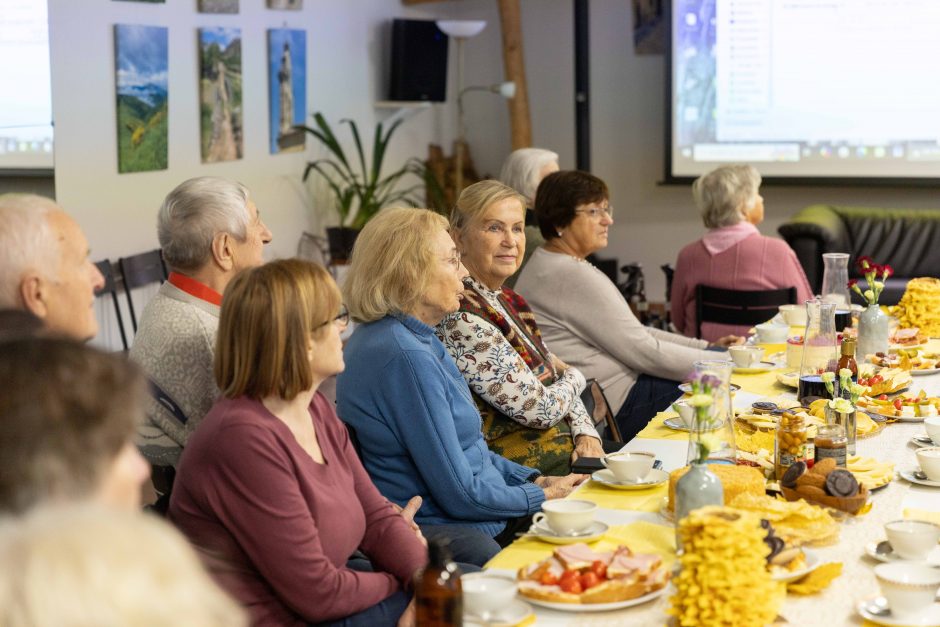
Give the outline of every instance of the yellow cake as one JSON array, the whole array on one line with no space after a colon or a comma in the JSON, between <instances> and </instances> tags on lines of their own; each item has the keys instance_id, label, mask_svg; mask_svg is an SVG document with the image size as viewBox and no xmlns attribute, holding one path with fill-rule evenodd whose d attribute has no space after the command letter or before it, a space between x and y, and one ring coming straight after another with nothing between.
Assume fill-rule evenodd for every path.
<instances>
[{"instance_id":1,"label":"yellow cake","mask_svg":"<svg viewBox=\"0 0 940 627\"><path fill-rule=\"evenodd\" d=\"M724 502L727 506L738 494L746 494L765 495L765 479L761 471L756 468L748 466L725 464L709 464L708 468L717 475L723 486ZM675 491L676 481L687 472L688 466L670 472L668 491L668 511L674 511Z\"/></svg>"},{"instance_id":2,"label":"yellow cake","mask_svg":"<svg viewBox=\"0 0 940 627\"><path fill-rule=\"evenodd\" d=\"M940 279L931 277L912 278L908 283L904 294L896 307L892 309L902 328L918 327L922 335L929 337L935 337L940 336Z\"/></svg>"}]
</instances>

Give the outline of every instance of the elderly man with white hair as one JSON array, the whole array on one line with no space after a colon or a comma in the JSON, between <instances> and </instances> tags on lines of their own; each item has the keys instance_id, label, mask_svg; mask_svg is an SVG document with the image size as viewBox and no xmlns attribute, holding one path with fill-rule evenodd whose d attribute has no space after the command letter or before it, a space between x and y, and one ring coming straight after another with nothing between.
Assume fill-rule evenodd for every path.
<instances>
[{"instance_id":1,"label":"elderly man with white hair","mask_svg":"<svg viewBox=\"0 0 940 627\"><path fill-rule=\"evenodd\" d=\"M94 311L95 291L104 285L104 279L90 259L88 242L79 225L51 199L31 194L0 194L0 309L15 309L27 311L41 319L49 331L82 341L90 339L97 333L98 326Z\"/></svg>"},{"instance_id":2,"label":"elderly man with white hair","mask_svg":"<svg viewBox=\"0 0 940 627\"><path fill-rule=\"evenodd\" d=\"M216 177L198 177L183 182L168 194L158 214L158 237L170 275L143 312L130 357L141 365L150 379L156 394L150 405L147 421L141 429L139 443L146 458L158 466L175 466L188 438L211 406L218 394L213 375L213 359L222 295L228 283L240 269L262 265L263 248L272 238L246 188L239 183Z\"/></svg>"}]
</instances>

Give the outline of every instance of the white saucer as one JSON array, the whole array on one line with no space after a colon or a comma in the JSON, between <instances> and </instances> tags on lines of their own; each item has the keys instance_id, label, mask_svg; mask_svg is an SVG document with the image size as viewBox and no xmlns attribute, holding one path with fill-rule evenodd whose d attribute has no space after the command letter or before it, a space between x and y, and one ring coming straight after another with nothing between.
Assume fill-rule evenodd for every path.
<instances>
[{"instance_id":1,"label":"white saucer","mask_svg":"<svg viewBox=\"0 0 940 627\"><path fill-rule=\"evenodd\" d=\"M690 383L686 382L678 384L679 390L686 394L691 394L692 389ZM735 392L741 389L741 386L734 383L729 384L731 392Z\"/></svg>"},{"instance_id":2,"label":"white saucer","mask_svg":"<svg viewBox=\"0 0 940 627\"><path fill-rule=\"evenodd\" d=\"M920 614L913 618L907 617L900 619L889 614L880 614L876 613L880 608L887 607L887 600L883 597L877 597L859 602L856 608L859 614L866 619L880 625L892 627L940 627L940 603L934 603Z\"/></svg>"},{"instance_id":3,"label":"white saucer","mask_svg":"<svg viewBox=\"0 0 940 627\"><path fill-rule=\"evenodd\" d=\"M571 544L581 542L590 543L599 540L609 529L608 525L600 521L593 521L589 527L584 531L577 535L562 535L558 534L546 526L538 523L533 523L524 537L531 537L546 542L554 544Z\"/></svg>"},{"instance_id":4,"label":"white saucer","mask_svg":"<svg viewBox=\"0 0 940 627\"><path fill-rule=\"evenodd\" d=\"M688 426L682 421L681 417L677 416L672 416L674 417L667 418L663 421L663 425L668 428L675 430L688 432L690 430Z\"/></svg>"},{"instance_id":5,"label":"white saucer","mask_svg":"<svg viewBox=\"0 0 940 627\"><path fill-rule=\"evenodd\" d=\"M802 550L805 556L805 567L794 571L786 572L777 572L772 575L772 580L779 581L789 582L794 581L803 577L814 570L821 565L821 561L817 553L809 549L803 548Z\"/></svg>"},{"instance_id":6,"label":"white saucer","mask_svg":"<svg viewBox=\"0 0 940 627\"><path fill-rule=\"evenodd\" d=\"M638 490L647 489L665 483L669 478L669 473L659 469L653 468L647 476L641 480L634 482L624 482L617 480L610 469L605 469L594 472L591 476L591 479L607 487L623 490Z\"/></svg>"},{"instance_id":7,"label":"white saucer","mask_svg":"<svg viewBox=\"0 0 940 627\"><path fill-rule=\"evenodd\" d=\"M468 613L465 610L463 617L463 624L466 625L493 627L510 626L519 624L532 614L532 610L528 603L518 598L513 600L510 604L485 619Z\"/></svg>"},{"instance_id":8,"label":"white saucer","mask_svg":"<svg viewBox=\"0 0 940 627\"><path fill-rule=\"evenodd\" d=\"M887 563L897 561L906 561L895 553L891 552L878 552L878 546L883 542L872 542L865 546L865 551L868 556L878 561ZM940 546L936 546L928 553L924 563L930 566L940 566ZM891 551L890 545L887 541L883 541L890 551Z\"/></svg>"},{"instance_id":9,"label":"white saucer","mask_svg":"<svg viewBox=\"0 0 940 627\"><path fill-rule=\"evenodd\" d=\"M917 435L911 437L910 443L914 445L915 447L920 448L936 446L933 442L928 436L923 434Z\"/></svg>"},{"instance_id":10,"label":"white saucer","mask_svg":"<svg viewBox=\"0 0 940 627\"><path fill-rule=\"evenodd\" d=\"M940 481L934 481L927 479L920 479L914 476L913 472L919 468L908 468L898 471L898 474L904 479L912 483L915 483L921 485L940 488Z\"/></svg>"},{"instance_id":11,"label":"white saucer","mask_svg":"<svg viewBox=\"0 0 940 627\"><path fill-rule=\"evenodd\" d=\"M756 366L746 367L734 366L732 370L734 374L757 374L764 373L777 368L775 363L767 361L761 361Z\"/></svg>"}]
</instances>

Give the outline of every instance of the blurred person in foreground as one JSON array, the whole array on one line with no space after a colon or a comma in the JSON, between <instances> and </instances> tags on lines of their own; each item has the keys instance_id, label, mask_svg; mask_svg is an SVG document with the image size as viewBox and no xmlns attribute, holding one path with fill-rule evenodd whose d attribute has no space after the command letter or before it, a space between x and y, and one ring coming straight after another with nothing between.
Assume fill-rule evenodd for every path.
<instances>
[{"instance_id":1,"label":"blurred person in foreground","mask_svg":"<svg viewBox=\"0 0 940 627\"><path fill-rule=\"evenodd\" d=\"M599 457L604 455L601 439L579 396L586 386L585 378L576 368L570 368L550 352L543 340L534 316L523 296L504 286L505 280L519 268L526 239L524 229L525 199L513 189L497 181L488 180L473 184L462 191L450 218L450 230L469 275L463 279L464 286L458 311L447 315L437 327L437 335L453 358L471 389L483 419L483 432L490 449L517 463L536 468L546 475L564 475L570 473L571 463L580 456Z\"/></svg>"},{"instance_id":2,"label":"blurred person in foreground","mask_svg":"<svg viewBox=\"0 0 940 627\"><path fill-rule=\"evenodd\" d=\"M170 272L168 279L144 309L129 357L141 365L160 395L168 396L180 411L180 416L155 399L150 400L146 422L141 429L140 443L144 456L156 466L175 466L188 439L218 396L212 373L213 354L222 294L238 271L263 264L263 247L273 239L246 187L237 182L215 177L198 177L181 183L167 195L158 213L157 230L163 257Z\"/></svg>"},{"instance_id":3,"label":"blurred person in foreground","mask_svg":"<svg viewBox=\"0 0 940 627\"><path fill-rule=\"evenodd\" d=\"M0 414L3 424L0 437L0 512L17 515L43 503L86 500L130 510L140 508L141 486L148 476L149 469L132 440L142 417L146 394L145 381L138 368L118 355L105 353L66 339L33 338L5 342L0 349Z\"/></svg>"},{"instance_id":4,"label":"blurred person in foreground","mask_svg":"<svg viewBox=\"0 0 940 627\"><path fill-rule=\"evenodd\" d=\"M367 224L357 239L344 288L347 305L354 319L361 322L345 347L346 370L338 377L337 400L339 415L356 430L365 466L381 493L401 506L417 493L424 501L415 518L427 538L447 538L455 560L481 566L515 538L516 532L528 529L532 513L538 512L545 498L564 498L584 476L541 477L539 471L510 461L489 450L481 432L481 417L462 374L435 334L435 326L460 307L465 271L444 217L424 209L386 209Z\"/></svg>"},{"instance_id":5,"label":"blurred person in foreground","mask_svg":"<svg viewBox=\"0 0 940 627\"><path fill-rule=\"evenodd\" d=\"M94 309L95 291L103 287L104 278L89 258L89 244L79 225L52 200L38 195L13 193L0 195L0 308L22 309L40 318L50 332L86 342L97 334L98 325Z\"/></svg>"},{"instance_id":6,"label":"blurred person in foreground","mask_svg":"<svg viewBox=\"0 0 940 627\"><path fill-rule=\"evenodd\" d=\"M223 299L215 356L215 376L222 395L203 420L184 450L170 504L169 517L203 553L216 579L250 611L254 625L303 625L307 624L386 625L399 621L409 604L411 577L428 562L424 540L410 523L411 511L421 503L410 503L402 515L374 488L329 400L317 391L322 381L344 370L341 335L348 321L339 290L324 267L291 258L241 272L229 286ZM349 561L357 548L370 559Z\"/></svg>"},{"instance_id":7,"label":"blurred person in foreground","mask_svg":"<svg viewBox=\"0 0 940 627\"><path fill-rule=\"evenodd\" d=\"M540 184L536 197L535 211L545 242L533 255L517 280L516 289L525 296L536 315L545 340L564 361L600 383L609 401L624 441L632 439L656 413L665 409L682 394L676 385L693 370L694 361L716 358L715 353L705 351L709 343L643 326L633 313L617 286L605 275L586 260L587 256L607 247L609 227L614 223L607 185L599 178L582 171L561 171L549 175ZM717 345L724 346L744 340L735 336L720 338Z\"/></svg>"},{"instance_id":8,"label":"blurred person in foreground","mask_svg":"<svg viewBox=\"0 0 940 627\"><path fill-rule=\"evenodd\" d=\"M797 304L814 298L805 273L794 252L784 240L761 235L756 226L764 219L763 197L759 194L761 175L751 165L726 165L697 178L692 187L693 197L708 231L702 238L682 248L677 259L671 294L671 314L673 325L686 336L695 337L697 324L695 291L699 284L717 288L736 290L766 290L797 287ZM702 339L714 341L730 333L746 336L750 325L731 325L705 321L702 325Z\"/></svg>"},{"instance_id":9,"label":"blurred person in foreground","mask_svg":"<svg viewBox=\"0 0 940 627\"><path fill-rule=\"evenodd\" d=\"M82 505L41 507L20 519L9 519L0 523L0 623L5 627L82 627L93 626L176 627L244 627L248 624L245 612L211 580L191 547L179 533L164 521L148 515L116 511L86 504Z\"/></svg>"}]
</instances>

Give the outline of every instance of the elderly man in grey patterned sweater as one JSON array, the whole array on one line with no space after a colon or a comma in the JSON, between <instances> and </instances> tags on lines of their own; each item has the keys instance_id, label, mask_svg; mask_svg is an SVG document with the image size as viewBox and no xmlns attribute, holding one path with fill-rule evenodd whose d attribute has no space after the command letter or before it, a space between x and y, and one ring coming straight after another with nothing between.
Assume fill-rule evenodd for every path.
<instances>
[{"instance_id":1,"label":"elderly man in grey patterned sweater","mask_svg":"<svg viewBox=\"0 0 940 627\"><path fill-rule=\"evenodd\" d=\"M140 431L139 444L145 457L156 466L175 466L188 438L211 406L218 393L213 374L213 357L222 295L226 286L239 270L263 264L263 248L272 238L246 188L238 183L215 177L200 177L185 181L168 194L158 213L158 236L170 276L144 310L130 355L143 368L159 395L172 400L170 405L151 399L147 419Z\"/></svg>"}]
</instances>

